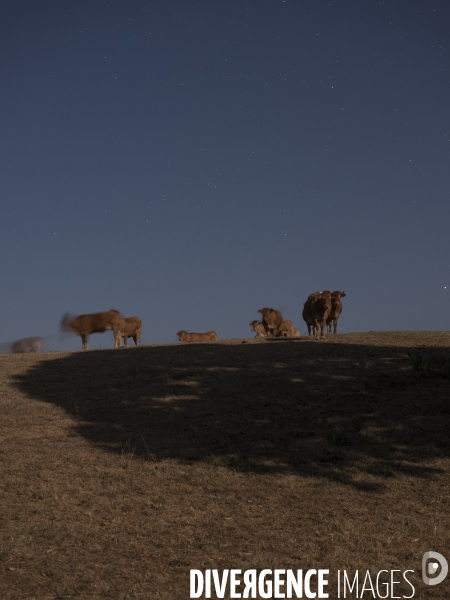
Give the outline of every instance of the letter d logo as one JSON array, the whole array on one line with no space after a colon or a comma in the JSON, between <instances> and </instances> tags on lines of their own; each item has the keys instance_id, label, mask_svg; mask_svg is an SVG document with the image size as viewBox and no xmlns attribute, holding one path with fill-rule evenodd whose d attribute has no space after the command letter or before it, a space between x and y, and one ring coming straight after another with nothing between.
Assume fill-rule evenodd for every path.
<instances>
[{"instance_id":1,"label":"letter d logo","mask_svg":"<svg viewBox=\"0 0 450 600\"><path fill-rule=\"evenodd\" d=\"M430 585L436 585L440 583L444 580L448 573L448 564L446 559L439 553L431 551L427 551L423 556L422 563L422 577L425 584ZM433 575L437 572L439 567L440 562L441 570L440 574L436 577L430 578L429 575ZM429 559L433 559L433 562L426 563ZM436 562L435 563L436 559L439 563Z\"/></svg>"}]
</instances>

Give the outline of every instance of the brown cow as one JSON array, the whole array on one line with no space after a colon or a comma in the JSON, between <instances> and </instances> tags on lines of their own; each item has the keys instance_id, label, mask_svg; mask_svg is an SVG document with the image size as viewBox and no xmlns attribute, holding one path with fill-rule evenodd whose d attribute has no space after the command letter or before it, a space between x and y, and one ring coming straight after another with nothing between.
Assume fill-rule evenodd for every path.
<instances>
[{"instance_id":1,"label":"brown cow","mask_svg":"<svg viewBox=\"0 0 450 600\"><path fill-rule=\"evenodd\" d=\"M324 330L327 319L331 311L331 294L328 290L321 292L316 292L310 295L304 305L302 316L308 327L308 332L311 336L311 327L313 328L315 339L325 339ZM320 329L320 336L319 333L319 327Z\"/></svg>"},{"instance_id":2,"label":"brown cow","mask_svg":"<svg viewBox=\"0 0 450 600\"><path fill-rule=\"evenodd\" d=\"M278 337L300 337L300 333L299 332L294 326L291 320L284 320L281 325L278 333Z\"/></svg>"},{"instance_id":3,"label":"brown cow","mask_svg":"<svg viewBox=\"0 0 450 600\"><path fill-rule=\"evenodd\" d=\"M123 338L124 346L127 347L128 336L134 340L136 346L139 346L142 329L142 322L137 316L133 316L128 318L122 319L120 327L120 338Z\"/></svg>"},{"instance_id":4,"label":"brown cow","mask_svg":"<svg viewBox=\"0 0 450 600\"><path fill-rule=\"evenodd\" d=\"M302 313L302 319L306 322L308 331L308 335L310 336L314 327L314 322L312 314L312 307L313 299L316 295L320 295L320 292L315 292L309 296L307 300L304 304L304 307Z\"/></svg>"},{"instance_id":5,"label":"brown cow","mask_svg":"<svg viewBox=\"0 0 450 600\"><path fill-rule=\"evenodd\" d=\"M331 293L331 310L326 322L327 326L328 334L331 334L332 323L334 327L333 333L336 334L337 332L338 319L342 311L342 304L340 300L341 298L346 296L345 292L335 291Z\"/></svg>"},{"instance_id":6,"label":"brown cow","mask_svg":"<svg viewBox=\"0 0 450 600\"><path fill-rule=\"evenodd\" d=\"M262 337L264 338L267 337L267 333L262 322L257 320L254 320L248 324L252 327L252 330L256 332L255 338Z\"/></svg>"},{"instance_id":7,"label":"brown cow","mask_svg":"<svg viewBox=\"0 0 450 600\"><path fill-rule=\"evenodd\" d=\"M218 336L216 332L212 331L207 332L203 333L194 333L196 332L189 333L184 330L182 330L176 333L179 338L179 340L188 343L195 342L199 342L218 341Z\"/></svg>"},{"instance_id":8,"label":"brown cow","mask_svg":"<svg viewBox=\"0 0 450 600\"><path fill-rule=\"evenodd\" d=\"M117 310L111 309L109 311L77 316L71 316L67 313L64 314L60 323L60 331L70 331L82 338L82 350L88 350L89 337L91 333L101 333L112 329L114 333L114 348L121 347L120 328L122 318L121 314Z\"/></svg>"},{"instance_id":9,"label":"brown cow","mask_svg":"<svg viewBox=\"0 0 450 600\"><path fill-rule=\"evenodd\" d=\"M14 342L11 346L11 353L35 353L39 352L43 340L39 337L29 337L27 338L20 339Z\"/></svg>"},{"instance_id":10,"label":"brown cow","mask_svg":"<svg viewBox=\"0 0 450 600\"><path fill-rule=\"evenodd\" d=\"M272 308L262 308L257 311L263 315L262 322L266 331L268 337L276 337L283 320L281 312Z\"/></svg>"}]
</instances>

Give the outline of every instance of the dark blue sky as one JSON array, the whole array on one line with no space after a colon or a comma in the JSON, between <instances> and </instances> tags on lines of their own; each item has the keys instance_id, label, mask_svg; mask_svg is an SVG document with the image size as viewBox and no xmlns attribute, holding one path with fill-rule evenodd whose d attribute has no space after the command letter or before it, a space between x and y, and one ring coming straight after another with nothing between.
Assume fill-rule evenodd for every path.
<instances>
[{"instance_id":1,"label":"dark blue sky","mask_svg":"<svg viewBox=\"0 0 450 600\"><path fill-rule=\"evenodd\" d=\"M301 311L309 292L325 289L346 290L340 331L449 329L450 105L450 4L445 0L339 0L235 0L19 1L4 1L0 29L1 63L1 318L0 342L30 335L54 335L65 310L78 314L117 308L126 316L137 315L144 321L142 343L172 342L177 330L216 330L220 337L246 337L261 305L277 307L304 333ZM91 347L112 346L112 333L93 336ZM82 347L79 338L52 347L69 349Z\"/></svg>"}]
</instances>

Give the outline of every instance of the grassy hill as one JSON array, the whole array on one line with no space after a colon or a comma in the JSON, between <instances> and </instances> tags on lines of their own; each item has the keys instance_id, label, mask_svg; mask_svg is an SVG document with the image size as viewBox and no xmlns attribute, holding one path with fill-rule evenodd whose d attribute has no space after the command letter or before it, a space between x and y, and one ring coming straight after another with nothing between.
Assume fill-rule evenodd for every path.
<instances>
[{"instance_id":1,"label":"grassy hill","mask_svg":"<svg viewBox=\"0 0 450 600\"><path fill-rule=\"evenodd\" d=\"M336 570L414 569L415 598L450 598L449 578L439 586L425 587L420 576L422 554L431 549L450 556L450 332L370 332L335 336L319 343L305 337L298 340L231 340L209 344L144 346L139 348L82 352L0 356L0 597L4 599L185 599L189 597L189 569L330 568L330 591L334 596ZM412 589L398 587L397 592L409 595Z\"/></svg>"}]
</instances>

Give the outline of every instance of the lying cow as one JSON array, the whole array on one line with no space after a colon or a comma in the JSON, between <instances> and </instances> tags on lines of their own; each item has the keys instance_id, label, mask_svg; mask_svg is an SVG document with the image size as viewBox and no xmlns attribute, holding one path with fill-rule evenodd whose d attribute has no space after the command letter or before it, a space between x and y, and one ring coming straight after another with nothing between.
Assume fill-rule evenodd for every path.
<instances>
[{"instance_id":1,"label":"lying cow","mask_svg":"<svg viewBox=\"0 0 450 600\"><path fill-rule=\"evenodd\" d=\"M264 338L267 337L267 333L262 322L257 320L252 320L249 324L252 328L252 330L256 332L255 338L262 337Z\"/></svg>"},{"instance_id":2,"label":"lying cow","mask_svg":"<svg viewBox=\"0 0 450 600\"><path fill-rule=\"evenodd\" d=\"M282 323L283 319L281 312L272 308L268 308L264 308L258 309L258 312L262 314L262 322L267 335L267 337L277 337L279 329Z\"/></svg>"},{"instance_id":3,"label":"lying cow","mask_svg":"<svg viewBox=\"0 0 450 600\"><path fill-rule=\"evenodd\" d=\"M335 291L331 293L331 310L326 321L328 334L332 333L331 332L332 324L334 327L333 333L336 334L339 317L342 311L342 304L340 299L346 296L345 292Z\"/></svg>"},{"instance_id":4,"label":"lying cow","mask_svg":"<svg viewBox=\"0 0 450 600\"><path fill-rule=\"evenodd\" d=\"M278 333L278 337L300 337L300 333L299 333L298 329L295 328L291 320L283 320L279 329Z\"/></svg>"},{"instance_id":5,"label":"lying cow","mask_svg":"<svg viewBox=\"0 0 450 600\"><path fill-rule=\"evenodd\" d=\"M134 341L136 346L139 346L140 342L141 335L142 329L142 321L138 317L134 316L128 318L122 319L120 326L120 338L123 338L124 346L127 347L128 338L131 337Z\"/></svg>"},{"instance_id":6,"label":"lying cow","mask_svg":"<svg viewBox=\"0 0 450 600\"><path fill-rule=\"evenodd\" d=\"M39 352L42 344L42 339L39 337L28 337L15 341L11 346L11 353L35 353Z\"/></svg>"},{"instance_id":7,"label":"lying cow","mask_svg":"<svg viewBox=\"0 0 450 600\"><path fill-rule=\"evenodd\" d=\"M104 312L75 316L71 316L67 313L64 314L60 323L60 330L64 332L69 331L81 337L82 341L82 350L88 350L88 345L90 334L95 333L101 333L112 329L114 333L114 348L119 348L121 345L120 328L123 318L117 310L112 309Z\"/></svg>"},{"instance_id":8,"label":"lying cow","mask_svg":"<svg viewBox=\"0 0 450 600\"><path fill-rule=\"evenodd\" d=\"M315 339L325 339L324 330L328 317L331 311L331 294L328 290L321 292L316 292L310 295L304 305L302 316L307 325L309 335L311 335L311 328L313 328Z\"/></svg>"},{"instance_id":9,"label":"lying cow","mask_svg":"<svg viewBox=\"0 0 450 600\"><path fill-rule=\"evenodd\" d=\"M218 341L218 336L216 332L212 331L207 332L203 333L194 333L196 332L189 333L183 330L176 333L177 337L178 335L179 340L187 343L196 342L201 342Z\"/></svg>"}]
</instances>

